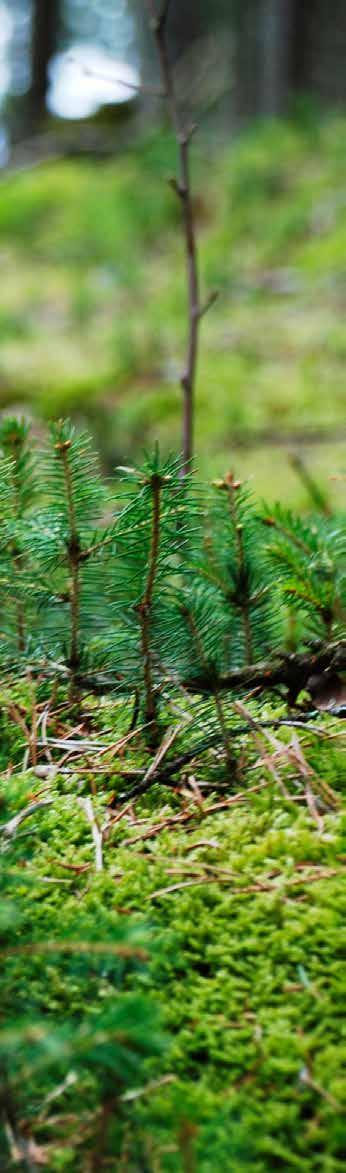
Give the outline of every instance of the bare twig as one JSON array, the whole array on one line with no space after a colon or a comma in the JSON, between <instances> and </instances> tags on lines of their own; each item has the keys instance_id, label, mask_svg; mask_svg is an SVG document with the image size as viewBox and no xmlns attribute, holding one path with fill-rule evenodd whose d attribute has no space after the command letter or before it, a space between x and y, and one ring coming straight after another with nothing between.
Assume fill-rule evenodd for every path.
<instances>
[{"instance_id":1,"label":"bare twig","mask_svg":"<svg viewBox=\"0 0 346 1173\"><path fill-rule=\"evenodd\" d=\"M183 394L183 474L188 472L193 454L194 399L198 348L199 323L202 317L216 299L216 292L212 293L203 307L200 302L198 263L195 220L191 187L189 142L196 127L185 127L181 117L167 43L166 28L170 5L170 0L165 0L159 14L156 10L154 0L145 0L151 27L156 43L164 93L172 126L177 144L179 164L178 176L171 181L181 205L186 257L188 293L188 328L186 362L180 381Z\"/></svg>"},{"instance_id":2,"label":"bare twig","mask_svg":"<svg viewBox=\"0 0 346 1173\"><path fill-rule=\"evenodd\" d=\"M346 670L346 639L323 644L314 651L278 655L269 661L263 661L237 669L218 678L217 685L219 690L234 690L256 688L263 690L273 689L280 685L284 685L288 688L290 701L294 701L299 693L307 684L311 675L342 671ZM210 694L215 686L211 680L201 675L183 682L186 689L190 692Z\"/></svg>"},{"instance_id":3,"label":"bare twig","mask_svg":"<svg viewBox=\"0 0 346 1173\"><path fill-rule=\"evenodd\" d=\"M189 880L180 882L158 890L150 894L146 899L150 900L163 897L181 889L212 882L223 883L230 883L229 878L218 874L212 875L208 874L203 876L199 876ZM302 886L306 883L316 882L332 878L340 873L340 869L330 868L316 868L314 872L289 879L283 876L280 879L288 889ZM238 886L233 888L232 893L234 897L265 892L274 892L278 890L277 878L257 882L242 887Z\"/></svg>"},{"instance_id":4,"label":"bare twig","mask_svg":"<svg viewBox=\"0 0 346 1173\"><path fill-rule=\"evenodd\" d=\"M296 472L305 488L307 489L313 505L320 512L330 518L332 511L328 499L325 493L314 479L301 456L294 452L290 459L291 466Z\"/></svg>"},{"instance_id":5,"label":"bare twig","mask_svg":"<svg viewBox=\"0 0 346 1173\"><path fill-rule=\"evenodd\" d=\"M346 639L318 644L316 650L311 649L304 652L292 653L274 653L272 659L247 665L219 677L216 682L218 691L234 691L254 689L262 692L275 689L281 685L287 687L289 703L293 705L300 690L306 687L311 676L322 674L326 674L326 682L330 674L337 674L346 670ZM89 676L81 673L77 677L78 685L89 693L105 695L119 686L119 678L96 673ZM200 672L179 682L179 687L187 693L211 695L215 692L215 679L211 679L207 672ZM328 706L329 713L341 718L346 716L346 705L342 703ZM68 670L62 665L53 663L54 675L70 676ZM51 669L48 664L40 669L40 676L49 677ZM313 711L309 716L316 716ZM36 669L32 666L33 674Z\"/></svg>"},{"instance_id":6,"label":"bare twig","mask_svg":"<svg viewBox=\"0 0 346 1173\"><path fill-rule=\"evenodd\" d=\"M221 801L204 807L202 812L200 806L194 806L180 813L169 815L158 823L145 828L141 833L126 840L122 841L122 847L131 846L139 841L154 837L163 830L174 828L175 825L185 824L196 818L207 818L209 815L219 811L247 801L249 794L260 792L269 783L265 781L247 789Z\"/></svg>"},{"instance_id":7,"label":"bare twig","mask_svg":"<svg viewBox=\"0 0 346 1173\"><path fill-rule=\"evenodd\" d=\"M52 805L53 801L53 798L45 798L30 804L16 815L11 818L8 822L0 826L0 833L4 835L6 838L10 838L14 837L18 828L24 820L31 816L44 807Z\"/></svg>"},{"instance_id":8,"label":"bare twig","mask_svg":"<svg viewBox=\"0 0 346 1173\"><path fill-rule=\"evenodd\" d=\"M128 81L114 74L97 70L84 64L80 61L73 54L69 54L68 59L69 63L77 65L83 75L121 87L136 94L144 94L160 98L164 97L163 92L156 87L149 86L140 82L137 83Z\"/></svg>"},{"instance_id":9,"label":"bare twig","mask_svg":"<svg viewBox=\"0 0 346 1173\"><path fill-rule=\"evenodd\" d=\"M145 782L142 776L135 783L131 789L121 793L118 797L119 801L134 798L146 791L153 781L169 787L175 786L175 776L188 765L202 754L213 748L221 747L221 740L220 731L218 730L206 736L174 759L169 761L161 766L157 765ZM328 736L327 732L319 726L310 725L309 722L320 715L319 711L315 710L303 714L299 717L271 719L261 722L256 722L256 726L259 730L297 727L306 730L316 736ZM249 726L249 720L245 724L234 726L228 730L233 739L242 736L248 732ZM211 783L211 789L215 787Z\"/></svg>"}]
</instances>

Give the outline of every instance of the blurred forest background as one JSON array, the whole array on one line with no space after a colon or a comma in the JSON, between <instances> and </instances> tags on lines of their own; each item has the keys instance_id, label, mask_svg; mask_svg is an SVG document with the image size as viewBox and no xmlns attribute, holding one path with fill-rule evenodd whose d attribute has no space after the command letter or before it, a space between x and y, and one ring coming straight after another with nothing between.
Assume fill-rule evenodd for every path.
<instances>
[{"instance_id":1,"label":"blurred forest background","mask_svg":"<svg viewBox=\"0 0 346 1173\"><path fill-rule=\"evenodd\" d=\"M179 227L180 208L166 179L176 170L176 148L160 93L160 78L144 0L2 0L0 7L0 237L2 288L0 304L0 410L32 415L39 432L49 418L68 413L93 431L107 472L159 439L163 450L180 448L180 379L186 330L184 247ZM346 322L346 8L337 0L194 0L172 0L167 28L169 51L184 119L199 124L192 148L194 200L203 290L219 289L218 301L204 320L197 383L196 445L200 472L209 475L233 466L240 475L251 475L256 491L307 505L308 493L294 465L295 458L340 503L340 473L344 471Z\"/></svg>"}]
</instances>

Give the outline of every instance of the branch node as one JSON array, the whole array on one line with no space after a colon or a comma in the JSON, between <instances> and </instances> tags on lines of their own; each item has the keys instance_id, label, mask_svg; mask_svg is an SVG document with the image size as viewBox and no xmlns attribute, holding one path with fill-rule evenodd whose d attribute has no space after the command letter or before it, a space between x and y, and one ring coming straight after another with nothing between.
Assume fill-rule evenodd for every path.
<instances>
[{"instance_id":1,"label":"branch node","mask_svg":"<svg viewBox=\"0 0 346 1173\"><path fill-rule=\"evenodd\" d=\"M168 182L172 189L175 193L179 199L184 199L186 192L182 185L174 175L168 178Z\"/></svg>"},{"instance_id":2,"label":"branch node","mask_svg":"<svg viewBox=\"0 0 346 1173\"><path fill-rule=\"evenodd\" d=\"M199 320L201 319L215 303L219 296L219 290L215 289L215 290L211 291L206 300L204 304L200 306L198 313Z\"/></svg>"}]
</instances>

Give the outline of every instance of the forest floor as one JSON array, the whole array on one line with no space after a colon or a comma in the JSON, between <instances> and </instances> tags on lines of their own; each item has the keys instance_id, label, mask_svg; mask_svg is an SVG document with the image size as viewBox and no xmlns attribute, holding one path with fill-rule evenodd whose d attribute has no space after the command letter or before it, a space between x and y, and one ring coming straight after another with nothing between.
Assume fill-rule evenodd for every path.
<instances>
[{"instance_id":1,"label":"forest floor","mask_svg":"<svg viewBox=\"0 0 346 1173\"><path fill-rule=\"evenodd\" d=\"M342 799L344 770L340 722L322 713L303 729L286 728L269 738L259 731L236 739L238 770L232 778L219 748L199 753L196 727L196 758L167 785L152 782L142 797L129 797L152 759L138 739L122 742L127 716L121 703L101 701L87 707L77 730L72 720L63 726L63 745L57 746L61 718L52 716L38 741L38 765L22 767L23 731L2 713L2 746L7 765L1 780L1 827L33 804L28 816L4 835L1 867L7 876L2 907L2 929L6 963L0 984L9 1077L16 1106L16 1133L7 1121L8 1170L18 1168L18 1134L25 1138L28 1167L75 1173L101 1168L136 1173L219 1173L264 1173L297 1169L304 1173L341 1173L344 1168L345 1057L343 940L345 920L345 814ZM159 1023L139 1025L134 1016L119 1035L126 1043L129 1029L144 1034L146 1054L139 1071L127 1071L122 1052L120 1070L112 1071L119 1032L100 1031L99 1014L119 1013L131 994L159 1011ZM111 1068L114 1107L101 1108L106 1069ZM250 708L268 718L271 706ZM126 947L115 966L118 939ZM40 703L39 730L47 702ZM168 757L179 753L179 736Z\"/></svg>"},{"instance_id":2,"label":"forest floor","mask_svg":"<svg viewBox=\"0 0 346 1173\"><path fill-rule=\"evenodd\" d=\"M337 494L337 477L344 465L343 446L345 439L344 397L346 266L346 205L345 118L332 116L324 122L280 123L255 128L227 148L196 140L193 151L195 202L203 289L219 289L218 300L203 321L197 391L196 446L201 476L214 475L234 464L240 476L250 475L258 494L280 496L284 467L286 499L303 508L309 498L292 466L291 454L301 455L311 473L327 485L332 502ZM163 449L180 450L180 380L185 338L185 273L177 201L166 179L175 169L175 148L166 133L129 149L114 161L58 160L2 177L0 188L0 247L5 296L0 311L0 405L29 409L38 420L71 413L91 427L108 472L121 459L135 456L158 438Z\"/></svg>"},{"instance_id":3,"label":"forest floor","mask_svg":"<svg viewBox=\"0 0 346 1173\"><path fill-rule=\"evenodd\" d=\"M185 727L181 708L169 716L175 737L163 747L163 764L196 740L196 756L165 783L149 776L144 795L131 794L153 762L136 729L126 736L131 716L124 702L86 698L79 713L66 712L62 690L52 699L29 678L0 689L0 785L1 975L0 1084L5 1170L46 1168L53 1173L92 1173L100 1169L131 1173L283 1173L343 1173L345 1149L344 927L345 923L345 769L340 720L323 713L269 735L253 727L235 739L235 768L227 766L221 747L198 750L206 719ZM345 466L344 368L346 353L346 118L334 117L319 125L283 123L256 129L209 159L206 144L194 147L194 181L203 288L219 290L219 298L204 320L197 392L196 443L201 477L231 468L250 478L256 492L306 509L311 497L290 459L298 455L334 504L341 508ZM2 178L0 189L0 248L4 296L0 313L0 407L30 412L39 433L51 417L69 413L92 430L107 473L158 439L163 450L180 448L179 374L185 339L184 253L179 233L179 209L166 179L175 166L174 143L158 135L112 162L57 161ZM284 701L247 702L256 722L287 715ZM226 719L237 721L230 701Z\"/></svg>"}]
</instances>

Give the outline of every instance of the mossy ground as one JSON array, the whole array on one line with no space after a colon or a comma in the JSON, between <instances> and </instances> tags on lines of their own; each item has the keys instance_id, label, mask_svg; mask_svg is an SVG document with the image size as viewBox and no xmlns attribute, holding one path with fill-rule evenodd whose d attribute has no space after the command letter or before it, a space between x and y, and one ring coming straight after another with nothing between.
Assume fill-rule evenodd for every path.
<instances>
[{"instance_id":1,"label":"mossy ground","mask_svg":"<svg viewBox=\"0 0 346 1173\"><path fill-rule=\"evenodd\" d=\"M219 300L204 320L197 388L196 443L201 474L210 475L235 462L240 475L251 473L257 491L278 496L285 467L286 496L301 506L307 497L289 464L289 453L299 446L299 433L316 432L315 441L303 448L311 472L323 481L343 468L345 321L346 230L344 117L331 117L323 123L281 123L257 127L229 147L213 152L210 143L194 144L194 184L203 287L220 289ZM4 297L1 314L1 405L29 406L38 419L72 413L88 418L109 468L158 439L164 449L180 447L180 404L179 381L186 329L184 259L177 202L166 180L175 167L175 147L165 131L108 163L57 161L3 179L0 191L0 234ZM330 480L329 491L334 499L337 482ZM237 447L254 439L254 448Z\"/></svg>"},{"instance_id":2,"label":"mossy ground","mask_svg":"<svg viewBox=\"0 0 346 1173\"><path fill-rule=\"evenodd\" d=\"M343 956L345 913L345 816L342 803L344 763L340 747L340 722L320 717L317 723L325 734L299 733L301 748L313 772L308 782L316 794L327 782L336 796L317 825L305 802L302 774L281 762L279 784L275 783L246 737L237 747L242 756L242 781L228 778L223 763L213 751L195 762L192 789L185 778L174 791L157 786L130 807L122 804L123 816L112 828L104 847L104 870L97 875L91 831L77 797L93 792L93 808L101 823L107 809L117 813L117 793L126 786L123 774L146 763L146 751L130 749L102 774L85 769L48 781L18 767L21 737L3 716L7 761L12 759L14 772L2 775L2 822L38 794L49 794L54 802L22 825L3 859L21 878L17 895L20 923L13 937L30 932L31 948L24 958L15 952L3 972L1 1001L6 1013L43 1013L45 1020L81 1025L114 995L114 962L105 959L101 973L92 959L85 969L70 970L68 958L49 954L49 940L57 936L115 940L124 927L146 946L147 963L117 963L115 978L119 998L125 991L143 994L158 1007L166 1041L162 1051L147 1059L141 1073L141 1093L124 1101L121 1128L116 1120L110 1130L104 1168L153 1173L217 1173L221 1167L231 1173L297 1169L307 1173L340 1173L344 1169L345 1049L343 1026L345 987ZM99 1093L93 1067L48 1107L45 1098L52 1089L47 1077L28 1062L25 1087L20 1087L21 1112L50 1170L89 1170L87 1123ZM125 723L121 708L106 703L95 716L97 737L112 742ZM206 810L240 791L241 799L225 809ZM212 778L222 791L206 793L202 785ZM288 730L280 738L287 745L292 735ZM281 785L287 785L291 798L283 796Z\"/></svg>"}]
</instances>

